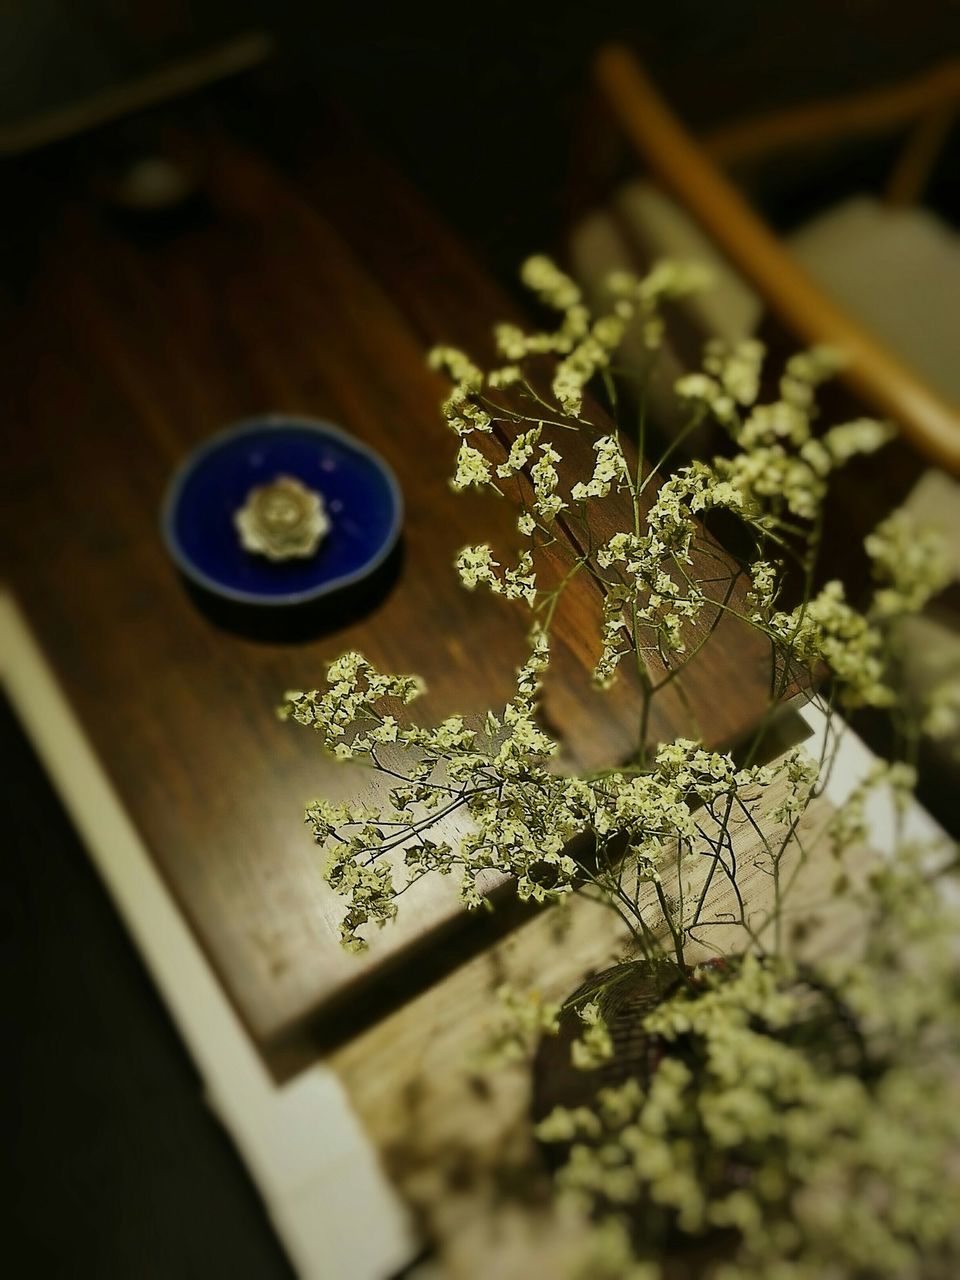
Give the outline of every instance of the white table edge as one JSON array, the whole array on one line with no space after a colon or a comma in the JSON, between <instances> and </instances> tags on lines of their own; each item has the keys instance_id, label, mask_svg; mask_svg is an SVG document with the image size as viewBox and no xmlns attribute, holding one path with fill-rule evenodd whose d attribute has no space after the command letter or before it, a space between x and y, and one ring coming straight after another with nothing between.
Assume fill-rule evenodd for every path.
<instances>
[{"instance_id":1,"label":"white table edge","mask_svg":"<svg viewBox=\"0 0 960 1280\"><path fill-rule=\"evenodd\" d=\"M12 594L0 586L0 675L11 705L45 768L204 1081L207 1099L229 1134L261 1196L290 1262L302 1280L383 1280L409 1263L417 1248L410 1217L389 1182L336 1074L319 1063L280 1086L273 1081L161 878L84 733Z\"/></svg>"}]
</instances>

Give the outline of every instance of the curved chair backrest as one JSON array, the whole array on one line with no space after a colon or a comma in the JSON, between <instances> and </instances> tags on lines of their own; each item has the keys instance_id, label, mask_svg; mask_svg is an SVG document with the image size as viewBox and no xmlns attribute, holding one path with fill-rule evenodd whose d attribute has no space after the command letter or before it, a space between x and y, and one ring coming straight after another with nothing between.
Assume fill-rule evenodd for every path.
<instances>
[{"instance_id":1,"label":"curved chair backrest","mask_svg":"<svg viewBox=\"0 0 960 1280\"><path fill-rule=\"evenodd\" d=\"M848 359L842 377L873 411L895 421L915 447L951 473L960 476L960 408L937 394L896 354L871 334L868 328L826 293L743 197L709 153L678 120L629 49L613 45L601 51L595 63L596 82L619 128L660 182L690 211L707 233L784 324L804 343L824 343L841 349ZM943 122L960 102L960 64L951 63L908 87L908 92L876 94L846 101L839 125L867 132L915 117ZM728 158L756 154L772 145L809 141L827 130L829 119L820 109L808 108L768 117L765 126L731 128L714 136L712 152ZM914 157L893 196L899 198L916 178L921 164ZM929 158L932 142L927 136L925 155ZM836 124L837 103L830 106Z\"/></svg>"}]
</instances>

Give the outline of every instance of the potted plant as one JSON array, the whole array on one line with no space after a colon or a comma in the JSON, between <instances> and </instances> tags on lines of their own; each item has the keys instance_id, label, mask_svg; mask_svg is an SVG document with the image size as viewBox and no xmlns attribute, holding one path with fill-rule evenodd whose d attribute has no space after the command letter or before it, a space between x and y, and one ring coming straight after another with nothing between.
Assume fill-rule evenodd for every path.
<instances>
[{"instance_id":1,"label":"potted plant","mask_svg":"<svg viewBox=\"0 0 960 1280\"><path fill-rule=\"evenodd\" d=\"M344 898L343 945L362 949L367 929L391 920L405 887L425 874L456 875L467 907L485 906L484 874L511 877L521 898L549 904L576 894L596 897L629 926L633 949L616 968L593 978L536 1025L560 1032L539 1051L540 1139L553 1150L558 1188L592 1223L584 1275L652 1277L669 1258L717 1279L949 1275L958 1255L958 986L950 933L955 922L940 887L952 859L902 843L886 862L855 857L870 792L885 787L902 809L914 780L910 751L923 727L943 729L946 714L935 698L902 730L903 758L878 765L814 840L803 823L829 777L831 734L818 759L798 747L771 756L771 737L785 688L831 673L823 707L895 704L888 673L900 618L921 608L946 580L935 540L896 511L865 542L875 587L862 609L819 573L824 507L832 472L888 440L890 427L866 418L823 428L817 420L816 388L837 367L834 353L818 349L789 359L772 398L760 399L763 347L708 345L702 368L677 383L687 423L656 466L647 467L643 387L650 368L621 369L617 354L626 336L639 334L653 362L662 336L662 304L704 284L699 267L661 261L645 276L612 276L608 311L591 316L576 285L545 257L526 262L522 278L558 321L538 333L503 324L495 333L502 364L483 372L465 353L441 347L430 358L453 382L442 412L460 441L451 483L514 498L521 551L507 564L486 544L462 548L456 563L463 585L525 602L531 613L529 651L510 701L473 724L456 715L433 727L411 724L402 710L422 689L416 676L383 674L354 652L330 664L324 689L288 694L282 714L314 729L336 759L364 761L390 778L390 806L383 811L317 800L306 816L327 857L325 876ZM604 599L592 679L603 688L628 680L637 706L635 747L627 758L578 777L557 767L558 745L538 718L538 694L549 667L552 626L565 591L578 574L592 577ZM685 674L726 618L762 637L771 657L771 696L752 739L736 753L706 749L696 736L651 741L656 699L684 697ZM846 944L819 955L804 946L816 914L800 892L814 848L830 847L829 896L844 902ZM730 441L716 456L669 469L679 441L712 419ZM588 386L604 398L614 419L626 405L638 424L632 443L585 397ZM736 862L732 832L747 824L757 837L752 880ZM735 564L705 532L704 520L734 524Z\"/></svg>"}]
</instances>

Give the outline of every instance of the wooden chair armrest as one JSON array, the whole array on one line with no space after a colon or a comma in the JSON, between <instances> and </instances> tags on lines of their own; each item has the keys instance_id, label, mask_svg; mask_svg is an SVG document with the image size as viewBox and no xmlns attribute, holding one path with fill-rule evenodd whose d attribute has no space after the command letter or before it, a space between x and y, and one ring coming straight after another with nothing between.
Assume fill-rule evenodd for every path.
<instances>
[{"instance_id":1,"label":"wooden chair armrest","mask_svg":"<svg viewBox=\"0 0 960 1280\"><path fill-rule=\"evenodd\" d=\"M960 60L952 59L905 81L855 94L812 102L780 111L726 124L706 134L702 146L719 165L735 163L785 148L809 145L845 136L867 135L892 130L926 116L939 116L960 104Z\"/></svg>"},{"instance_id":2,"label":"wooden chair armrest","mask_svg":"<svg viewBox=\"0 0 960 1280\"><path fill-rule=\"evenodd\" d=\"M878 413L894 420L917 448L955 475L960 475L960 411L929 388L908 366L832 299L798 263L672 113L628 49L612 45L599 53L595 65L596 81L619 127L653 172L693 215L733 264L762 296L768 306L804 344L824 343L840 349L848 360L841 377Z\"/></svg>"}]
</instances>

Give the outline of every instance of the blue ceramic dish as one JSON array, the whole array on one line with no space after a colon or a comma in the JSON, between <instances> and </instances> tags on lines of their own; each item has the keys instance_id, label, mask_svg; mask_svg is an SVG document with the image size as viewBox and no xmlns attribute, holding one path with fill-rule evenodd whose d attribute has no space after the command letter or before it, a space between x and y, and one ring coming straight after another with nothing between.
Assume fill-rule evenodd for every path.
<instances>
[{"instance_id":1,"label":"blue ceramic dish","mask_svg":"<svg viewBox=\"0 0 960 1280\"><path fill-rule=\"evenodd\" d=\"M403 512L402 495L393 472L371 448L330 424L305 418L274 415L245 421L210 438L190 455L172 478L163 506L162 532L171 557L189 580L217 596L238 603L259 606L291 606L305 604L368 577L384 562L399 538ZM281 475L292 476L323 496L332 527L313 557L275 562L243 549L234 522L234 513L243 506L251 489L271 482Z\"/></svg>"}]
</instances>

